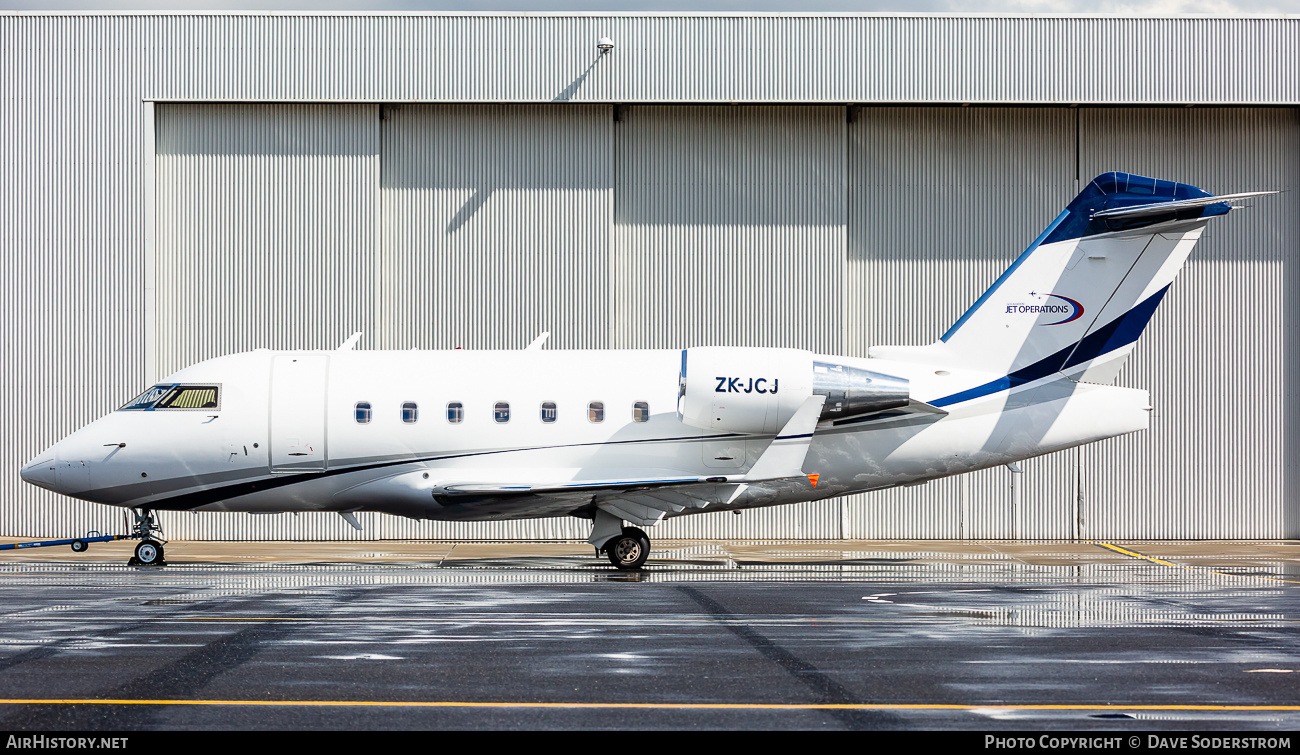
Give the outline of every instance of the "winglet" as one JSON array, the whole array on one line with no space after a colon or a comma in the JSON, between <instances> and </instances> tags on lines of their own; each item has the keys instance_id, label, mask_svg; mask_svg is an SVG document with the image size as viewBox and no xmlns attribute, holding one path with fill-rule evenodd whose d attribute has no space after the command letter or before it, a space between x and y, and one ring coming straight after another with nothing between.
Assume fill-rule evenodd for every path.
<instances>
[{"instance_id":1,"label":"winglet","mask_svg":"<svg viewBox=\"0 0 1300 755\"><path fill-rule=\"evenodd\" d=\"M363 333L358 331L350 335L336 350L339 351L348 351L353 350L361 337Z\"/></svg>"},{"instance_id":2,"label":"winglet","mask_svg":"<svg viewBox=\"0 0 1300 755\"><path fill-rule=\"evenodd\" d=\"M745 476L742 480L749 482L797 477L803 476L802 469L826 396L815 395L806 399Z\"/></svg>"},{"instance_id":3,"label":"winglet","mask_svg":"<svg viewBox=\"0 0 1300 755\"><path fill-rule=\"evenodd\" d=\"M525 349L525 351L540 351L543 345L549 337L549 331L543 332L532 341L528 345Z\"/></svg>"}]
</instances>

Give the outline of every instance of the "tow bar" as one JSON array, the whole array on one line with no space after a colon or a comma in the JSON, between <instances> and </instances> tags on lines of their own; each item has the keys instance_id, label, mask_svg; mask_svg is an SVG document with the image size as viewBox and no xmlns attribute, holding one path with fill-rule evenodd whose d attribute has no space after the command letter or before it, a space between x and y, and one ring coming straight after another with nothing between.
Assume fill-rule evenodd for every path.
<instances>
[{"instance_id":1,"label":"tow bar","mask_svg":"<svg viewBox=\"0 0 1300 755\"><path fill-rule=\"evenodd\" d=\"M0 551L66 545L70 545L73 551L79 553L86 551L91 543L133 539L142 541L136 546L133 557L127 562L128 566L165 566L164 545L166 541L161 538L162 531L154 512L147 509L133 510L134 520L131 535L103 535L97 530L89 531L85 537L0 545Z\"/></svg>"},{"instance_id":2,"label":"tow bar","mask_svg":"<svg viewBox=\"0 0 1300 755\"><path fill-rule=\"evenodd\" d=\"M87 550L90 543L107 542L133 538L129 535L116 535L106 536L97 531L91 531L83 538L64 539L0 545L0 550L8 550L70 545L73 551L79 553Z\"/></svg>"}]
</instances>

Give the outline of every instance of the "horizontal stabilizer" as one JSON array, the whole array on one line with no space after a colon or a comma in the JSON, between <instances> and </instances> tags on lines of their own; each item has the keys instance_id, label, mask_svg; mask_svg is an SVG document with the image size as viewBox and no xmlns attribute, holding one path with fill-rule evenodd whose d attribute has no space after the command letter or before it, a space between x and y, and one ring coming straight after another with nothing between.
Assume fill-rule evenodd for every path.
<instances>
[{"instance_id":1,"label":"horizontal stabilizer","mask_svg":"<svg viewBox=\"0 0 1300 755\"><path fill-rule=\"evenodd\" d=\"M1145 204L1102 210L1092 213L1092 218L1110 218L1133 217L1162 214L1183 209L1202 207L1218 204L1228 204L1245 200L1251 198L1276 194L1278 191L1258 191L1233 194Z\"/></svg>"}]
</instances>

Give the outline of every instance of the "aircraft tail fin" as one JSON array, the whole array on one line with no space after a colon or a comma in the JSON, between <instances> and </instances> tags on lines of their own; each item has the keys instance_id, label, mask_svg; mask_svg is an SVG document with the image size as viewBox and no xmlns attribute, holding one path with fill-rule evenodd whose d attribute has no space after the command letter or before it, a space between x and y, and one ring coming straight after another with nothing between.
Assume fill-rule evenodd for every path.
<instances>
[{"instance_id":1,"label":"aircraft tail fin","mask_svg":"<svg viewBox=\"0 0 1300 755\"><path fill-rule=\"evenodd\" d=\"M1229 213L1234 202L1276 192L1261 192L1216 196L1189 185L1111 171L1095 178L940 339L928 352L935 358L963 368L998 373L1019 384L1060 372L1080 381L1107 382L1115 376L1194 246L1209 219ZM890 354L873 350L871 355L904 357L896 349Z\"/></svg>"}]
</instances>

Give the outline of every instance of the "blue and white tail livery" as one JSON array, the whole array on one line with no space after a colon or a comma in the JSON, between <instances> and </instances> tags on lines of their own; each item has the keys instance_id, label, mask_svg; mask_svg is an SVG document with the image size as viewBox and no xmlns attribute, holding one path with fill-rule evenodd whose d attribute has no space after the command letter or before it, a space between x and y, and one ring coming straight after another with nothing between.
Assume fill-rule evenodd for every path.
<instances>
[{"instance_id":1,"label":"blue and white tail livery","mask_svg":"<svg viewBox=\"0 0 1300 755\"><path fill-rule=\"evenodd\" d=\"M358 527L353 511L375 511L418 519L479 520L574 516L592 521L590 543L620 568L639 568L650 552L645 527L675 516L800 502L926 481L1003 464L1146 428L1149 416L1147 391L1105 384L1113 379L1210 219L1227 214L1233 203L1262 193L1213 196L1188 185L1110 172L1092 181L946 334L929 346L875 347L868 358L818 354L793 348L698 347L639 351L557 351L544 349L544 336L516 350L366 351L355 349L359 334L329 351L251 351L212 359L178 371L105 416L54 444L21 469L26 482L72 497L136 510L137 560L157 564L163 554L155 511L336 512Z\"/></svg>"},{"instance_id":2,"label":"blue and white tail livery","mask_svg":"<svg viewBox=\"0 0 1300 755\"><path fill-rule=\"evenodd\" d=\"M1190 185L1111 171L1096 177L935 344L922 348L876 347L871 356L942 365L989 374L993 380L964 392L938 398L936 404L943 406L1060 374L1080 382L1107 383L1113 380L1195 245L1209 219L1229 213L1233 203L1274 192L1252 192L1215 197Z\"/></svg>"}]
</instances>

